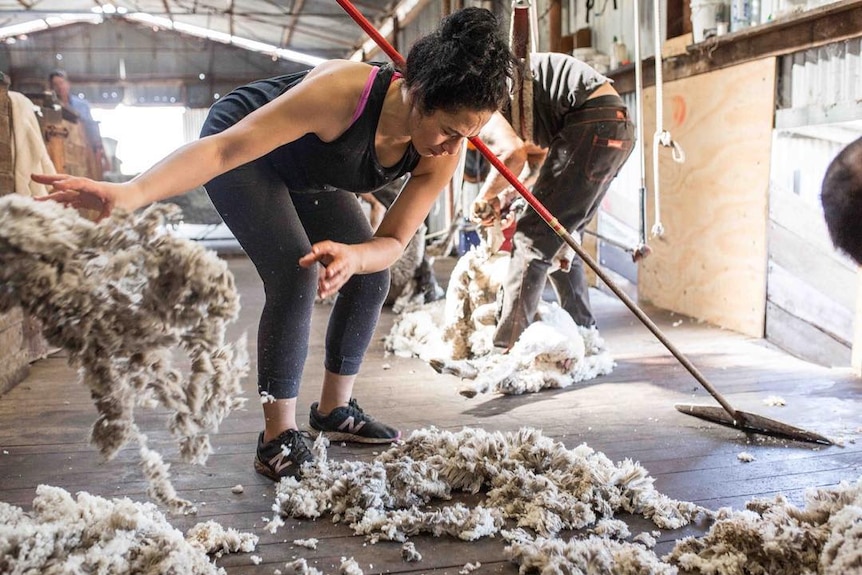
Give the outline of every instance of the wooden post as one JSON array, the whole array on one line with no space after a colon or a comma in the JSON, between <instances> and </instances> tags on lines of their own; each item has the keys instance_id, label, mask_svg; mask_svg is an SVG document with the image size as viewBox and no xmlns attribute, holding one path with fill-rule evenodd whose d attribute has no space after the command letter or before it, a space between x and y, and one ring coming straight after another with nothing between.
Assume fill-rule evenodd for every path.
<instances>
[{"instance_id":1,"label":"wooden post","mask_svg":"<svg viewBox=\"0 0 862 575\"><path fill-rule=\"evenodd\" d=\"M61 125L52 124L48 124L45 129L45 137L48 154L54 165L55 170L59 173L66 173L65 143L69 135L68 129Z\"/></svg>"},{"instance_id":2,"label":"wooden post","mask_svg":"<svg viewBox=\"0 0 862 575\"><path fill-rule=\"evenodd\" d=\"M551 0L549 8L549 43L551 52L561 52L562 22L562 4L561 0Z\"/></svg>"}]
</instances>

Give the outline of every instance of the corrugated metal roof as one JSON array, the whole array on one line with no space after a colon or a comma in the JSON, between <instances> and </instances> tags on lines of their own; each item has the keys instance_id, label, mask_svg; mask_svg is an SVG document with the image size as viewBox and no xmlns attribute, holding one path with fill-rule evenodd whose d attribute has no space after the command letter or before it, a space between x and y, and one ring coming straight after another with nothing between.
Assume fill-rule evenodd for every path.
<instances>
[{"instance_id":1,"label":"corrugated metal roof","mask_svg":"<svg viewBox=\"0 0 862 575\"><path fill-rule=\"evenodd\" d=\"M102 0L0 0L0 69L12 78L13 88L27 93L44 89L49 71L56 68L66 69L75 89L97 104L115 101L157 104L165 101L207 107L214 96L249 80L306 69L314 61L291 57L290 51L321 59L352 57L368 37L334 0L143 0L106 2ZM358 0L352 4L377 27L383 26L398 10L404 25L427 5L437 22L440 7L425 0ZM416 37L415 25L410 26L409 35ZM416 12L405 16L405 5ZM202 32L212 34L210 40L202 36Z\"/></svg>"},{"instance_id":2,"label":"corrugated metal roof","mask_svg":"<svg viewBox=\"0 0 862 575\"><path fill-rule=\"evenodd\" d=\"M134 14L143 14L164 19L173 23L198 27L324 58L344 57L361 44L365 37L359 28L338 4L330 0L137 0L133 1L121 0L106 2L101 0L0 0L0 27L14 25L36 20L45 20L52 26L61 26L64 18L85 18L124 19ZM354 4L365 17L378 24L393 11L395 2L391 0L363 0Z\"/></svg>"}]
</instances>

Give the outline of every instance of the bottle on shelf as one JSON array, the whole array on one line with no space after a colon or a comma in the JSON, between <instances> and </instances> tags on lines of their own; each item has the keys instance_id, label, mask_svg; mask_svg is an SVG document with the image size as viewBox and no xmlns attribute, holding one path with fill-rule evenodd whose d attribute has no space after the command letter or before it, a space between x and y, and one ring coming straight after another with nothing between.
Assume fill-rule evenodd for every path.
<instances>
[{"instance_id":1,"label":"bottle on shelf","mask_svg":"<svg viewBox=\"0 0 862 575\"><path fill-rule=\"evenodd\" d=\"M627 50L627 46L623 43L619 41L617 36L614 36L610 52L610 69L615 69L628 62Z\"/></svg>"}]
</instances>

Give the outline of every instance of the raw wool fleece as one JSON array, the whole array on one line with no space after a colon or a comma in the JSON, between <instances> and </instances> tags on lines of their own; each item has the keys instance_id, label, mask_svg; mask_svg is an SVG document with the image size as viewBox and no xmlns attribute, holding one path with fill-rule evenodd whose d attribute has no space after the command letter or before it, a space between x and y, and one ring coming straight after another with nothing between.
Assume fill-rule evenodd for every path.
<instances>
[{"instance_id":1,"label":"raw wool fleece","mask_svg":"<svg viewBox=\"0 0 862 575\"><path fill-rule=\"evenodd\" d=\"M629 459L617 464L583 444L570 450L534 429L524 428L513 434L466 428L457 433L432 429L415 431L410 437L376 457L372 462L330 462L326 456L326 440L320 437L314 445L317 458L300 480L285 477L276 487L275 517L268 524L273 533L284 524L283 517L316 519L328 514L334 522L343 522L372 542L390 540L403 542L418 534L446 535L469 541L498 534L506 541L504 555L519 566L519 573L606 573L614 575L675 575L679 569L704 575L830 575L862 573L862 481L808 492L804 510L787 505L781 496L772 502L754 500L743 513L725 509L716 513L692 503L676 501L656 491L645 469ZM706 537L681 539L670 554L659 558L652 549L659 531L631 536L627 526L613 516L617 513L637 514L651 520L661 529L679 529L699 516L715 522ZM485 492L484 502L472 508L460 503L444 507L439 504L457 492L476 493ZM566 541L559 537L561 530L586 530ZM403 547L405 560L416 549Z\"/></svg>"},{"instance_id":2,"label":"raw wool fleece","mask_svg":"<svg viewBox=\"0 0 862 575\"><path fill-rule=\"evenodd\" d=\"M257 535L224 529L213 522L201 523L190 529L186 536L169 524L163 514L151 503L136 503L126 498L109 500L80 492L75 500L66 490L41 484L37 489L32 513L26 513L20 508L0 502L0 573L11 575L38 573L45 575L57 575L71 573L133 573L139 575L158 575L173 573L209 575L224 574L207 555L253 551L258 541Z\"/></svg>"},{"instance_id":3,"label":"raw wool fleece","mask_svg":"<svg viewBox=\"0 0 862 575\"><path fill-rule=\"evenodd\" d=\"M168 426L178 442L183 461L204 464L211 451L208 436L232 410L242 405L240 380L248 373L248 359L244 338L235 344L224 344L226 325L238 316L239 302L233 278L224 261L195 243L166 234L165 226L178 218L176 207L154 205L139 215L118 213L96 225L55 202L39 202L13 194L0 200L0 312L17 305L41 321L47 342L68 352L70 365L79 368L80 379L89 388L99 414L91 429L90 439L109 460L131 439L137 439L141 449L142 467L150 482L150 495L175 510L191 510L191 503L178 498L168 480L168 467L157 453L146 448L146 439L133 421L135 406L160 404L172 414ZM177 348L186 352L191 362L188 377L172 367L172 355Z\"/></svg>"},{"instance_id":4,"label":"raw wool fleece","mask_svg":"<svg viewBox=\"0 0 862 575\"><path fill-rule=\"evenodd\" d=\"M568 574L659 575L675 575L679 572L676 567L662 561L655 553L641 545L624 541L618 541L592 535L582 539L572 538L568 542L558 538L533 537L524 530L518 529L502 533L509 544L503 552L506 558L519 565L519 573Z\"/></svg>"},{"instance_id":5,"label":"raw wool fleece","mask_svg":"<svg viewBox=\"0 0 862 575\"><path fill-rule=\"evenodd\" d=\"M402 356L416 356L432 364L438 371L457 375L465 379L460 393L469 396L490 391L508 394L520 394L539 391L546 388L563 388L575 383L611 373L614 362L596 328L587 328L576 325L569 315L556 304L540 303L539 318L528 327L510 351L506 355L494 353L493 339L501 282L508 264L508 255L498 253L492 254L482 245L459 258L449 281L445 301L411 307L397 319L384 343L386 351Z\"/></svg>"},{"instance_id":6,"label":"raw wool fleece","mask_svg":"<svg viewBox=\"0 0 862 575\"><path fill-rule=\"evenodd\" d=\"M377 456L372 462L332 462L327 459L326 441L320 437L315 444L317 460L307 468L300 480L285 477L276 487L275 517L268 524L273 533L284 524L282 517L316 519L328 513L334 522L348 523L354 532L373 540L405 541L415 534L447 535L469 541L498 534L507 522L551 538L562 530L587 528L619 512L641 515L665 530L688 525L697 515L710 513L697 505L673 500L655 490L646 469L628 459L616 465L604 455L583 444L571 450L534 429L524 428L514 433L489 432L467 427L457 433L432 429L414 431L409 438ZM450 499L454 492L476 493L485 491L484 502L472 508L460 503L442 507L436 501Z\"/></svg>"},{"instance_id":7,"label":"raw wool fleece","mask_svg":"<svg viewBox=\"0 0 862 575\"><path fill-rule=\"evenodd\" d=\"M833 488L813 489L806 491L804 508L799 508L789 504L781 494L772 500L756 499L746 503L746 510L736 511L727 508L719 510L717 520L703 538L687 538L680 541L666 558L681 568L706 575L740 574L765 575L791 575L807 573L823 575L845 575L862 572L862 476L853 485L845 481Z\"/></svg>"}]
</instances>

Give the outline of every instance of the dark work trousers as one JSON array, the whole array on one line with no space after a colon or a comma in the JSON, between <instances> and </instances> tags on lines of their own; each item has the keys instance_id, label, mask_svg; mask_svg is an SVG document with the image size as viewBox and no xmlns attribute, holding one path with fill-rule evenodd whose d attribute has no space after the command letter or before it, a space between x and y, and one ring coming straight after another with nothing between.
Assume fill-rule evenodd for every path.
<instances>
[{"instance_id":1,"label":"dark work trousers","mask_svg":"<svg viewBox=\"0 0 862 575\"><path fill-rule=\"evenodd\" d=\"M595 214L612 181L631 153L635 139L634 130L621 99L615 96L601 96L588 101L584 106L567 114L563 120L564 126L552 143L533 190L535 196L570 234L580 234ZM511 348L524 331L534 321L546 282L549 278L562 308L566 310L578 325L588 327L595 325L595 319L591 311L585 273L581 259L575 255L569 272L557 270L549 274L554 256L565 242L553 230L532 208L528 208L517 221L511 257L503 287L503 300L500 319L494 338L495 347Z\"/></svg>"},{"instance_id":2,"label":"dark work trousers","mask_svg":"<svg viewBox=\"0 0 862 575\"><path fill-rule=\"evenodd\" d=\"M265 290L265 303L259 325L257 354L258 388L279 399L297 397L308 350L312 312L316 295L318 272L317 265L308 269L300 267L297 261L309 251L312 244L326 239L347 244L364 242L372 237L372 230L355 194L344 191L330 191L291 193L264 157L244 165L214 179L205 186L214 205L257 269ZM353 276L341 289L332 309L326 333L324 366L335 374L352 375L357 373L374 331L389 285L389 271Z\"/></svg>"}]
</instances>

